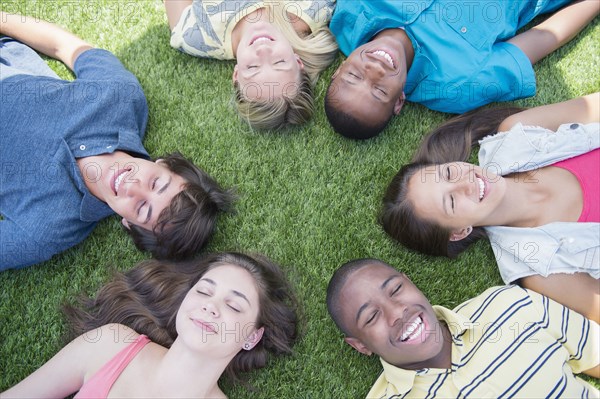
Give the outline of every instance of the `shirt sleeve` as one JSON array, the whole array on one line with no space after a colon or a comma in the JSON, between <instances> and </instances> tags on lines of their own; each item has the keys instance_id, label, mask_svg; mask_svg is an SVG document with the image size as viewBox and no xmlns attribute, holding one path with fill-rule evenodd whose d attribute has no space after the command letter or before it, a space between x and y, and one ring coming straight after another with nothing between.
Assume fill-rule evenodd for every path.
<instances>
[{"instance_id":1,"label":"shirt sleeve","mask_svg":"<svg viewBox=\"0 0 600 399\"><path fill-rule=\"evenodd\" d=\"M518 47L506 42L499 42L494 44L485 59L470 76L465 76L454 81L451 76L444 80L441 88L433 86L436 90L431 90L434 94L429 100L425 94L419 102L431 109L443 112L456 113L463 113L493 102L510 101L535 95L536 91L536 82L534 70L528 58ZM430 82L425 82L429 86Z\"/></svg>"},{"instance_id":2,"label":"shirt sleeve","mask_svg":"<svg viewBox=\"0 0 600 399\"><path fill-rule=\"evenodd\" d=\"M81 53L75 61L74 70L77 79L83 79L93 81L115 81L125 84L129 83L136 86L141 90L140 84L135 76L131 72L127 70L117 57L107 50L96 48L92 48Z\"/></svg>"},{"instance_id":3,"label":"shirt sleeve","mask_svg":"<svg viewBox=\"0 0 600 399\"><path fill-rule=\"evenodd\" d=\"M571 367L575 374L588 370L600 364L600 328L597 323L586 318L582 315L548 298L530 290L527 291L539 313L544 315L543 321L547 323L542 325L550 335L551 335L568 351L569 355L567 362Z\"/></svg>"},{"instance_id":4,"label":"shirt sleeve","mask_svg":"<svg viewBox=\"0 0 600 399\"><path fill-rule=\"evenodd\" d=\"M8 220L0 220L0 271L16 268L21 268L43 262L51 258L53 254L60 251L54 250L46 244L37 243L34 239L12 221Z\"/></svg>"}]
</instances>

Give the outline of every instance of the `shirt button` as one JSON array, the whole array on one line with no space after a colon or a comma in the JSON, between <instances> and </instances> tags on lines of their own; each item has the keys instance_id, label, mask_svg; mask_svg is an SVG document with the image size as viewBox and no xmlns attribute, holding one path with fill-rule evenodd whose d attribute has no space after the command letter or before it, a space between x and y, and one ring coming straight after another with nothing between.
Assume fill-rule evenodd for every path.
<instances>
[{"instance_id":1,"label":"shirt button","mask_svg":"<svg viewBox=\"0 0 600 399\"><path fill-rule=\"evenodd\" d=\"M579 124L575 123L570 125L570 129L574 130L578 128L579 126Z\"/></svg>"},{"instance_id":2,"label":"shirt button","mask_svg":"<svg viewBox=\"0 0 600 399\"><path fill-rule=\"evenodd\" d=\"M460 30L462 33L466 33L467 32L467 28L463 26Z\"/></svg>"},{"instance_id":3,"label":"shirt button","mask_svg":"<svg viewBox=\"0 0 600 399\"><path fill-rule=\"evenodd\" d=\"M85 150L86 148L86 146L82 144L79 148L81 149L79 150Z\"/></svg>"}]
</instances>

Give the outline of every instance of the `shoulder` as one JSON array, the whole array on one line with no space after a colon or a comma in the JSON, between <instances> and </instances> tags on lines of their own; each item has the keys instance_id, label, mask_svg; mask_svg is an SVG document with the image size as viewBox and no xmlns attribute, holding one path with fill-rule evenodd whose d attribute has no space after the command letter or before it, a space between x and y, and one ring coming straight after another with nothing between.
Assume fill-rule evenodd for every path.
<instances>
[{"instance_id":1,"label":"shoulder","mask_svg":"<svg viewBox=\"0 0 600 399\"><path fill-rule=\"evenodd\" d=\"M122 350L133 343L140 335L132 329L122 324L111 323L89 331L81 335L72 342L76 344L82 360L86 362L87 366L86 379L95 374L102 366L108 362Z\"/></svg>"}]
</instances>

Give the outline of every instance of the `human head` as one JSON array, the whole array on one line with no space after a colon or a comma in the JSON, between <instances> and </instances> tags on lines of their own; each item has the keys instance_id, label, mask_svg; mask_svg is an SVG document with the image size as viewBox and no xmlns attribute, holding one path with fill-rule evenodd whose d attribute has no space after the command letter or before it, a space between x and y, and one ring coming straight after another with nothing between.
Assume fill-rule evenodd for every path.
<instances>
[{"instance_id":1,"label":"human head","mask_svg":"<svg viewBox=\"0 0 600 399\"><path fill-rule=\"evenodd\" d=\"M422 217L416 212L414 203L409 195L410 183L413 178L421 175L426 168L439 168L439 165L422 162L415 162L403 166L390 183L383 198L383 207L380 217L380 222L387 233L406 247L428 255L455 257L467 248L472 243L485 236L485 232L482 227L472 226L464 232L470 233L460 239L452 239L454 230Z\"/></svg>"},{"instance_id":2,"label":"human head","mask_svg":"<svg viewBox=\"0 0 600 399\"><path fill-rule=\"evenodd\" d=\"M260 20L247 24L250 28L246 33L246 42L242 39L236 53L237 63L233 76L234 98L238 114L254 128L261 129L276 129L304 123L312 117L314 110L313 87L320 72L332 62L337 53L337 44L333 36L327 28L323 28L304 36L298 34L292 25L293 20L285 7L273 3L266 6L259 14ZM251 74L258 69L257 57L274 58L271 65L261 65L265 76L255 77L244 79L244 73ZM293 66L283 79L273 75L269 70L279 68L277 63L283 60Z\"/></svg>"},{"instance_id":3,"label":"human head","mask_svg":"<svg viewBox=\"0 0 600 399\"><path fill-rule=\"evenodd\" d=\"M327 308L335 323L345 335L345 341L359 352L368 355L375 353L389 363L402 368L416 369L428 366L429 362L441 356L443 344L441 329L431 305L421 291L403 274L378 259L359 259L344 264L333 275L327 288Z\"/></svg>"},{"instance_id":4,"label":"human head","mask_svg":"<svg viewBox=\"0 0 600 399\"><path fill-rule=\"evenodd\" d=\"M173 197L170 203L160 214L155 225L151 230L131 223L125 223L126 228L138 249L150 252L156 259L164 259L179 260L188 258L196 254L207 242L214 230L218 213L228 209L232 201L232 193L222 189L213 178L177 152L160 158L160 162L172 172L185 180L182 191Z\"/></svg>"},{"instance_id":5,"label":"human head","mask_svg":"<svg viewBox=\"0 0 600 399\"><path fill-rule=\"evenodd\" d=\"M154 342L169 348L178 336L177 327L177 315L184 299L206 273L221 266L232 266L243 269L251 275L258 291L259 309L256 325L257 329L263 328L262 339L250 350L241 350L229 364L226 370L228 377L238 381L240 373L265 366L269 355L279 355L290 354L297 337L297 324L296 301L292 290L280 267L262 255L250 255L234 252L208 254L198 259L181 262L162 261L153 259L142 262L122 274L118 274L98 291L95 298L83 300L78 307L68 306L64 308L74 337L87 331L109 323L120 323L128 326L141 334L146 334Z\"/></svg>"},{"instance_id":6,"label":"human head","mask_svg":"<svg viewBox=\"0 0 600 399\"><path fill-rule=\"evenodd\" d=\"M398 44L394 38L387 36L381 36L355 49L333 74L325 97L325 109L328 120L336 132L346 137L356 139L366 139L376 136L385 128L393 116L399 114L406 98L403 91L406 79L407 68L402 46Z\"/></svg>"}]
</instances>

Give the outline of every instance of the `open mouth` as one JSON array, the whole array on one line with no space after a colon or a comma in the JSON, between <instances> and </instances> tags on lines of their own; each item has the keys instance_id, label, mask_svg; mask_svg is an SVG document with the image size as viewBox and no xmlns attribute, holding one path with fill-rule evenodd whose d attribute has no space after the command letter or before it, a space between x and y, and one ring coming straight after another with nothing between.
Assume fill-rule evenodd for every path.
<instances>
[{"instance_id":1,"label":"open mouth","mask_svg":"<svg viewBox=\"0 0 600 399\"><path fill-rule=\"evenodd\" d=\"M126 175L131 171L127 169L124 170L120 171L118 175L115 176L113 183L113 190L116 196L117 194L118 196L118 191L121 184Z\"/></svg>"},{"instance_id":2,"label":"open mouth","mask_svg":"<svg viewBox=\"0 0 600 399\"><path fill-rule=\"evenodd\" d=\"M485 193L486 185L483 179L477 176L476 175L476 180L478 184L479 188L479 201L482 201L485 195Z\"/></svg>"},{"instance_id":3,"label":"open mouth","mask_svg":"<svg viewBox=\"0 0 600 399\"><path fill-rule=\"evenodd\" d=\"M417 316L412 323L408 325L403 334L401 335L400 340L402 342L408 342L413 341L420 337L422 333L425 326L423 320L421 316Z\"/></svg>"},{"instance_id":4,"label":"open mouth","mask_svg":"<svg viewBox=\"0 0 600 399\"><path fill-rule=\"evenodd\" d=\"M392 56L387 52L383 50L377 50L370 53L384 59L392 68L395 68L395 64Z\"/></svg>"},{"instance_id":5,"label":"open mouth","mask_svg":"<svg viewBox=\"0 0 600 399\"><path fill-rule=\"evenodd\" d=\"M257 36L252 39L250 43L250 45L252 45L256 43L258 44L261 43L274 41L273 37L262 35L261 36Z\"/></svg>"}]
</instances>

